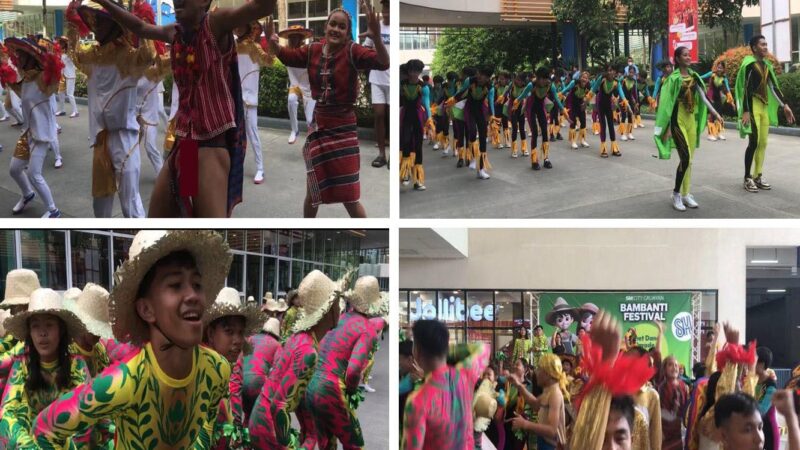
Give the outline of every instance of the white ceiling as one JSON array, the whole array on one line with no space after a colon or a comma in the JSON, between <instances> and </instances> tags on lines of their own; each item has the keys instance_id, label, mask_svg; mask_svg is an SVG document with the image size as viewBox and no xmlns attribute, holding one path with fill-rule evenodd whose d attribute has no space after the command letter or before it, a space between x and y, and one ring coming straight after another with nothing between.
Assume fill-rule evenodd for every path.
<instances>
[{"instance_id":1,"label":"white ceiling","mask_svg":"<svg viewBox=\"0 0 800 450\"><path fill-rule=\"evenodd\" d=\"M427 228L407 228L399 230L399 254L400 258L432 259L461 259L466 258L465 254L452 244L444 237L433 229Z\"/></svg>"}]
</instances>

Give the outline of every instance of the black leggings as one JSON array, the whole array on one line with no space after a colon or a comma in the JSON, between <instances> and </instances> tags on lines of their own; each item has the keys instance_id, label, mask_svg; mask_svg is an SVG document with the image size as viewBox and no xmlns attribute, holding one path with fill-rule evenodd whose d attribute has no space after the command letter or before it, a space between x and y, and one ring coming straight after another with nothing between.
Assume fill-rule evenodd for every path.
<instances>
[{"instance_id":1,"label":"black leggings","mask_svg":"<svg viewBox=\"0 0 800 450\"><path fill-rule=\"evenodd\" d=\"M495 117L499 118L500 119L501 129L506 131L509 127L509 121L508 119L502 111L502 106L499 106L499 112L497 106L496 108Z\"/></svg>"},{"instance_id":2,"label":"black leggings","mask_svg":"<svg viewBox=\"0 0 800 450\"><path fill-rule=\"evenodd\" d=\"M691 161L691 157L686 139L678 124L678 108L677 104L671 119L670 126L671 135L680 159L676 172L676 176L674 190L675 193L679 193L686 174L689 168Z\"/></svg>"},{"instance_id":3,"label":"black leggings","mask_svg":"<svg viewBox=\"0 0 800 450\"><path fill-rule=\"evenodd\" d=\"M745 178L758 177L762 174L752 174L753 166L753 162L759 142L758 137L758 131L754 114L751 111L751 118L750 123L752 132L749 136L748 143L745 154Z\"/></svg>"},{"instance_id":4,"label":"black leggings","mask_svg":"<svg viewBox=\"0 0 800 450\"><path fill-rule=\"evenodd\" d=\"M465 121L457 119L453 119L453 132L456 144L455 144L457 148L461 148L465 147L466 140L465 139Z\"/></svg>"},{"instance_id":5,"label":"black leggings","mask_svg":"<svg viewBox=\"0 0 800 450\"><path fill-rule=\"evenodd\" d=\"M408 157L411 153L415 153L415 164L422 164L422 152L423 130L416 112L409 106L404 109L405 114L402 122L401 145L402 153L404 157Z\"/></svg>"},{"instance_id":6,"label":"black leggings","mask_svg":"<svg viewBox=\"0 0 800 450\"><path fill-rule=\"evenodd\" d=\"M480 151L482 154L486 152L487 146L487 129L488 125L486 117L483 112L482 102L472 100L468 100L467 104L470 119L467 124L467 132L470 144L472 144L477 138ZM481 159L480 169L484 168L483 167Z\"/></svg>"},{"instance_id":7,"label":"black leggings","mask_svg":"<svg viewBox=\"0 0 800 450\"><path fill-rule=\"evenodd\" d=\"M526 140L525 121L524 107L520 107L515 111L511 113L511 136L512 142L516 142L518 130L522 141Z\"/></svg>"},{"instance_id":8,"label":"black leggings","mask_svg":"<svg viewBox=\"0 0 800 450\"><path fill-rule=\"evenodd\" d=\"M530 115L528 118L529 124L531 131L531 149L533 150L537 145L537 123L538 125L538 133L540 133L542 138L542 142L548 142L549 138L547 128L548 119L544 104L545 103L534 100L530 111Z\"/></svg>"},{"instance_id":9,"label":"black leggings","mask_svg":"<svg viewBox=\"0 0 800 450\"><path fill-rule=\"evenodd\" d=\"M614 128L614 124L613 115L610 105L608 107L604 107L601 103L598 106L598 113L600 124L600 132L601 142L606 142L606 126L608 129L609 137L612 142L616 140L616 136Z\"/></svg>"},{"instance_id":10,"label":"black leggings","mask_svg":"<svg viewBox=\"0 0 800 450\"><path fill-rule=\"evenodd\" d=\"M446 114L443 114L435 116L435 124L437 133L443 133L444 136L447 137L449 136L449 116Z\"/></svg>"},{"instance_id":11,"label":"black leggings","mask_svg":"<svg viewBox=\"0 0 800 450\"><path fill-rule=\"evenodd\" d=\"M572 121L575 126L572 128L577 129L586 129L586 113L583 100L577 100L572 102L572 107L569 113Z\"/></svg>"}]
</instances>

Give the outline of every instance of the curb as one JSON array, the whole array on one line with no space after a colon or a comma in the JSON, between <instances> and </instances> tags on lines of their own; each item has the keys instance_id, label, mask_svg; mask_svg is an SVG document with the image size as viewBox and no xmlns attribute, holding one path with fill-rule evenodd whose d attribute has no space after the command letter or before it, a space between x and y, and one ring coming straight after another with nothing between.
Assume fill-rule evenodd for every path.
<instances>
[{"instance_id":1,"label":"curb","mask_svg":"<svg viewBox=\"0 0 800 450\"><path fill-rule=\"evenodd\" d=\"M796 137L800 137L800 128L796 127L792 128L788 127L772 127L772 125L769 129L769 133L777 135L789 136ZM736 131L737 127L735 122L726 121L724 124L726 130L732 130ZM642 114L641 117L650 120L655 120L655 115L651 114Z\"/></svg>"},{"instance_id":2,"label":"curb","mask_svg":"<svg viewBox=\"0 0 800 450\"><path fill-rule=\"evenodd\" d=\"M275 118L264 116L258 116L258 127L265 128L290 131L291 127L289 119L279 118ZM372 141L376 140L374 128L368 128L358 127L358 138L361 140L368 140ZM87 98L75 96L76 103L86 106L88 102ZM299 122L299 128L301 128L301 135L305 122Z\"/></svg>"}]
</instances>

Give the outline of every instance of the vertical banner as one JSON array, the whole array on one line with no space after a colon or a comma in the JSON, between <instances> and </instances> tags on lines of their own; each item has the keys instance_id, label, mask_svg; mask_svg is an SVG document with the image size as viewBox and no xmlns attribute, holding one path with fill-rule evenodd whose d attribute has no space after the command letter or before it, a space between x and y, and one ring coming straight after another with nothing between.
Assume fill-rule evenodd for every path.
<instances>
[{"instance_id":1,"label":"vertical banner","mask_svg":"<svg viewBox=\"0 0 800 450\"><path fill-rule=\"evenodd\" d=\"M697 37L698 21L698 4L697 0L669 0L668 10L669 46L670 52L669 56L671 60L675 49L681 46L687 47L690 51L691 57L693 62L698 62L698 41Z\"/></svg>"},{"instance_id":2,"label":"vertical banner","mask_svg":"<svg viewBox=\"0 0 800 450\"><path fill-rule=\"evenodd\" d=\"M692 311L692 292L544 292L539 295L539 323L543 326L545 334L550 342L562 345L566 353L574 353L575 347L570 341L577 337L578 329L590 330L594 317L600 309L607 311L622 323L623 341L620 346L624 349L636 346L648 350L656 345L658 330L655 321L661 321L665 327L660 348L662 356L673 355L690 375L692 364L692 346L694 331Z\"/></svg>"}]
</instances>

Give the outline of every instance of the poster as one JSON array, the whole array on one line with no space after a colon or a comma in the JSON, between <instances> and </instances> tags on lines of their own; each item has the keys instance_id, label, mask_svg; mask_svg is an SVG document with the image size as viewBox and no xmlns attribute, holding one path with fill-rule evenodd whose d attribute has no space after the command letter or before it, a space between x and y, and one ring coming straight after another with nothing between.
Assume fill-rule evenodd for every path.
<instances>
[{"instance_id":1,"label":"poster","mask_svg":"<svg viewBox=\"0 0 800 450\"><path fill-rule=\"evenodd\" d=\"M675 48L682 46L687 47L690 51L692 62L698 62L698 4L697 0L669 0L668 8L669 46L669 57L672 61Z\"/></svg>"},{"instance_id":2,"label":"poster","mask_svg":"<svg viewBox=\"0 0 800 450\"><path fill-rule=\"evenodd\" d=\"M539 320L548 339L553 338L558 326L576 335L579 326L591 327L592 318L590 312L602 309L613 314L622 323L623 347L635 345L648 349L655 346L658 329L655 320L663 321L664 327L661 350L663 356L672 355L691 373L692 362L691 358L694 327L692 312L692 292L548 292L539 294ZM566 317L572 313L572 318Z\"/></svg>"}]
</instances>

